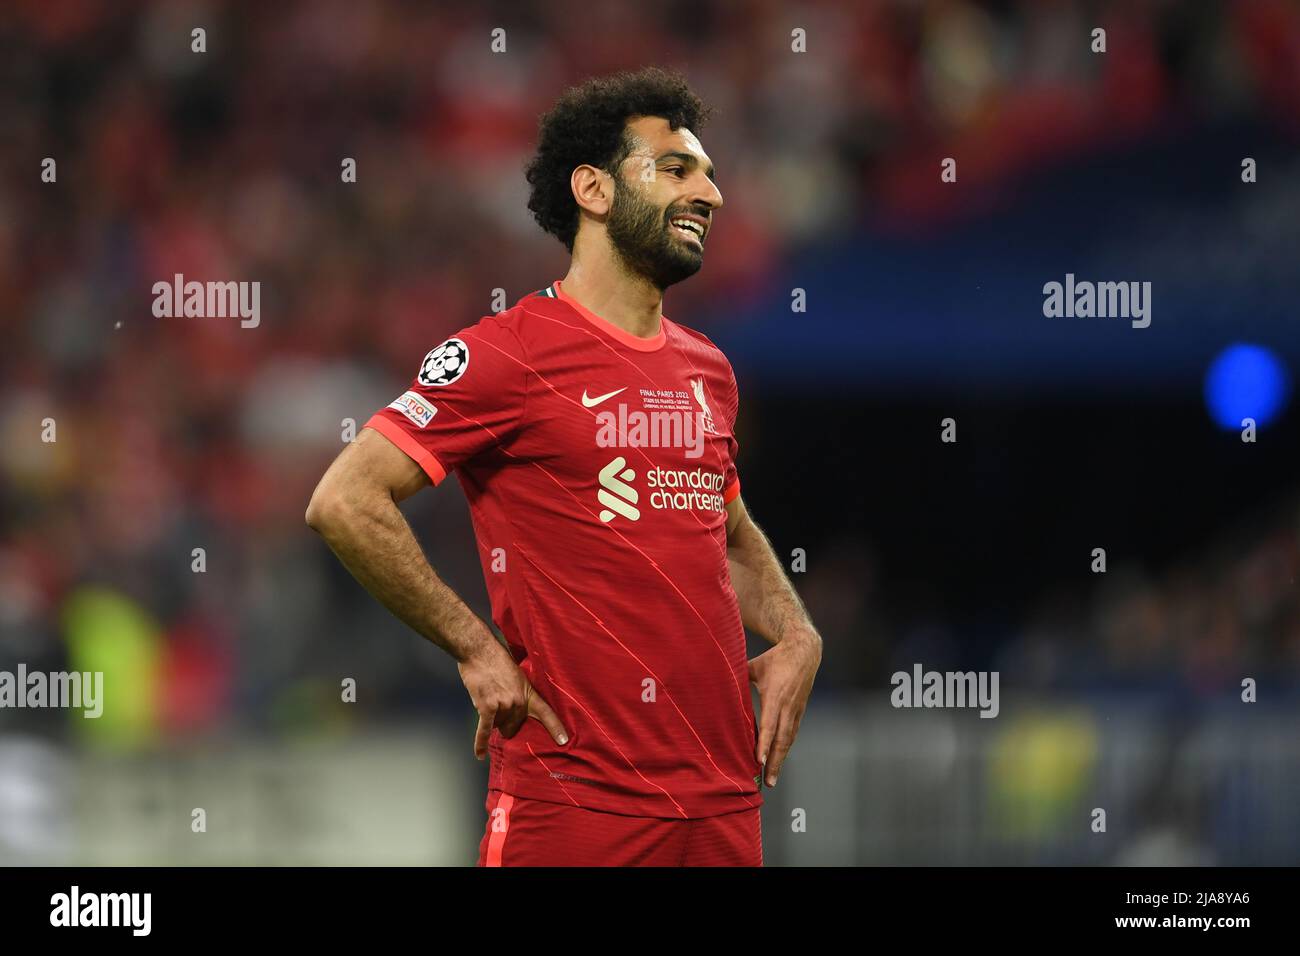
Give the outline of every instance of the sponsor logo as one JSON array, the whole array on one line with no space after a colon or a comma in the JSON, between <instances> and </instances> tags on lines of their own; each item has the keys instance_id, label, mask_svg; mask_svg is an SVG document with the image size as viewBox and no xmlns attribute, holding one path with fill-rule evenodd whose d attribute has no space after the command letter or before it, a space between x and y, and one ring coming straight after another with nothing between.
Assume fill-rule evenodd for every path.
<instances>
[{"instance_id":1,"label":"sponsor logo","mask_svg":"<svg viewBox=\"0 0 1300 956\"><path fill-rule=\"evenodd\" d=\"M599 396L589 398L584 388L581 400L584 407L589 408L593 407L612 397L613 397L626 390L626 387L624 387Z\"/></svg>"},{"instance_id":2,"label":"sponsor logo","mask_svg":"<svg viewBox=\"0 0 1300 956\"><path fill-rule=\"evenodd\" d=\"M651 492L649 499L650 506L657 510L725 511L723 488L725 477L721 473L701 468L692 470L655 467L646 473L646 483Z\"/></svg>"},{"instance_id":3,"label":"sponsor logo","mask_svg":"<svg viewBox=\"0 0 1300 956\"><path fill-rule=\"evenodd\" d=\"M723 491L724 475L707 469L668 469L656 466L646 471L644 478L649 506L656 511L706 511L721 512L725 510ZM636 506L640 501L640 493L631 483L638 477L620 455L599 471L598 501L605 507L600 513L600 520L607 523L619 515L635 522L642 514Z\"/></svg>"},{"instance_id":4,"label":"sponsor logo","mask_svg":"<svg viewBox=\"0 0 1300 956\"><path fill-rule=\"evenodd\" d=\"M610 522L617 514L631 521L639 520L640 512L635 506L639 497L637 490L627 483L635 479L635 472L628 467L625 458L618 456L600 470L598 500L606 508L599 513L602 522Z\"/></svg>"},{"instance_id":5,"label":"sponsor logo","mask_svg":"<svg viewBox=\"0 0 1300 956\"><path fill-rule=\"evenodd\" d=\"M436 408L416 393L408 390L387 406L400 412L420 428L426 427L436 413Z\"/></svg>"},{"instance_id":6,"label":"sponsor logo","mask_svg":"<svg viewBox=\"0 0 1300 956\"><path fill-rule=\"evenodd\" d=\"M469 351L467 345L459 338L451 338L428 352L424 358L417 378L420 383L427 386L445 386L451 384L460 378L467 369L469 362Z\"/></svg>"}]
</instances>

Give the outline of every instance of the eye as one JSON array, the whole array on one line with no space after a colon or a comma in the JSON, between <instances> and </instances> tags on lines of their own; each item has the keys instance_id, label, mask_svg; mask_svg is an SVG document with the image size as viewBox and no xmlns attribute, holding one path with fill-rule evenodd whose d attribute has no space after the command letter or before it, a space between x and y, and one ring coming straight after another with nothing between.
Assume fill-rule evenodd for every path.
<instances>
[{"instance_id":1,"label":"eye","mask_svg":"<svg viewBox=\"0 0 1300 956\"><path fill-rule=\"evenodd\" d=\"M665 172L670 172L677 171L674 175L680 175L684 171L684 167L680 165L675 165L673 166L665 167Z\"/></svg>"}]
</instances>

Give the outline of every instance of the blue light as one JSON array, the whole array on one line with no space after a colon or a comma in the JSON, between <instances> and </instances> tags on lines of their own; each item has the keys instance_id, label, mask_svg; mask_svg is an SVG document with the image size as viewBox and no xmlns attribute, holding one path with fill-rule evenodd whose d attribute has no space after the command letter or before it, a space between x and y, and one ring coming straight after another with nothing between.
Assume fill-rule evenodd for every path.
<instances>
[{"instance_id":1,"label":"blue light","mask_svg":"<svg viewBox=\"0 0 1300 956\"><path fill-rule=\"evenodd\" d=\"M1263 428L1281 412L1287 401L1290 385L1286 367L1272 351L1262 346L1238 343L1225 348L1212 362L1206 374L1204 388L1205 401L1214 421L1227 430L1241 430L1243 418L1253 418L1259 428Z\"/></svg>"}]
</instances>

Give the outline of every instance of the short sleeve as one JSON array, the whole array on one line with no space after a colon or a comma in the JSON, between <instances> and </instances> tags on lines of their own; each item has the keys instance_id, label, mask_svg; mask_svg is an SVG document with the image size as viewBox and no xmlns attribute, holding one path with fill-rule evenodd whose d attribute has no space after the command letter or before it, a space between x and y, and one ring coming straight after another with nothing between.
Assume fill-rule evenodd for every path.
<instances>
[{"instance_id":1,"label":"short sleeve","mask_svg":"<svg viewBox=\"0 0 1300 956\"><path fill-rule=\"evenodd\" d=\"M526 413L528 375L522 347L516 335L496 317L487 317L428 351L407 390L387 406L374 414L363 426L377 430L420 465L435 485L457 468L489 450L510 444L517 433Z\"/></svg>"},{"instance_id":2,"label":"short sleeve","mask_svg":"<svg viewBox=\"0 0 1300 956\"><path fill-rule=\"evenodd\" d=\"M729 362L727 368L730 387L726 412L729 426L729 437L727 441L727 452L723 486L723 494L724 504L730 504L740 493L740 483L737 466L738 444L736 433L739 403L737 382Z\"/></svg>"}]
</instances>

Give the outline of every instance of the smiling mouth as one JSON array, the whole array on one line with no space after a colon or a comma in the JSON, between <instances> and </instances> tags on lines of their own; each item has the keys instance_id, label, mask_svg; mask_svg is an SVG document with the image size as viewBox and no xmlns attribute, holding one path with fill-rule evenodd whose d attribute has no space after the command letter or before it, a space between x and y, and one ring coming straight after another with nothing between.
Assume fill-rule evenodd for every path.
<instances>
[{"instance_id":1,"label":"smiling mouth","mask_svg":"<svg viewBox=\"0 0 1300 956\"><path fill-rule=\"evenodd\" d=\"M703 245L703 227L692 221L674 220L669 223L669 229L680 236L691 240L702 249Z\"/></svg>"}]
</instances>

